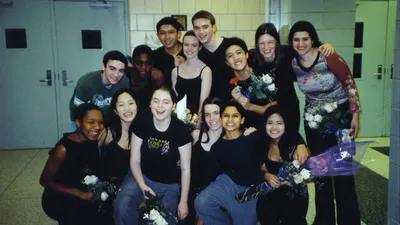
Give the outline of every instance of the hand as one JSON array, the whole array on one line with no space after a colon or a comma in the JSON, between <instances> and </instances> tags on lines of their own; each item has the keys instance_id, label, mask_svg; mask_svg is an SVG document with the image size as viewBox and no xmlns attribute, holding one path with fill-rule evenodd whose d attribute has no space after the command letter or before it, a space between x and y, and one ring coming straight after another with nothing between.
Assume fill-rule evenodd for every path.
<instances>
[{"instance_id":1,"label":"hand","mask_svg":"<svg viewBox=\"0 0 400 225\"><path fill-rule=\"evenodd\" d=\"M238 102L242 105L245 110L251 110L251 104L249 99L243 96L239 98Z\"/></svg>"},{"instance_id":2,"label":"hand","mask_svg":"<svg viewBox=\"0 0 400 225\"><path fill-rule=\"evenodd\" d=\"M181 56L178 55L174 57L174 63L176 67L180 65L184 62L185 62L185 59Z\"/></svg>"},{"instance_id":3,"label":"hand","mask_svg":"<svg viewBox=\"0 0 400 225\"><path fill-rule=\"evenodd\" d=\"M245 136L247 136L256 131L257 129L253 127L248 127L250 128L245 128L244 135Z\"/></svg>"},{"instance_id":4,"label":"hand","mask_svg":"<svg viewBox=\"0 0 400 225\"><path fill-rule=\"evenodd\" d=\"M269 184L274 188L279 188L280 184L281 185L279 180L278 177L273 174L267 172L267 173L264 174L264 178L268 183Z\"/></svg>"},{"instance_id":5,"label":"hand","mask_svg":"<svg viewBox=\"0 0 400 225\"><path fill-rule=\"evenodd\" d=\"M330 44L328 43L326 43L324 44L319 47L319 51L323 54L323 56L327 57L328 56L335 53L334 47Z\"/></svg>"},{"instance_id":6,"label":"hand","mask_svg":"<svg viewBox=\"0 0 400 225\"><path fill-rule=\"evenodd\" d=\"M300 164L301 166L306 161L310 154L309 149L303 144L299 145L297 145L297 147L294 153L293 158L293 159L297 160Z\"/></svg>"},{"instance_id":7,"label":"hand","mask_svg":"<svg viewBox=\"0 0 400 225\"><path fill-rule=\"evenodd\" d=\"M352 135L355 139L356 138L359 128L359 114L357 113L353 113L353 117L351 121L351 126L352 132L351 137Z\"/></svg>"},{"instance_id":8,"label":"hand","mask_svg":"<svg viewBox=\"0 0 400 225\"><path fill-rule=\"evenodd\" d=\"M178 211L177 209L178 213L179 219L182 220L186 218L188 214L189 210L188 212L188 207L187 202L183 202L181 201L178 205Z\"/></svg>"},{"instance_id":9,"label":"hand","mask_svg":"<svg viewBox=\"0 0 400 225\"><path fill-rule=\"evenodd\" d=\"M92 192L83 192L83 191L79 194L79 198L83 200L92 200L94 197L94 193Z\"/></svg>"},{"instance_id":10,"label":"hand","mask_svg":"<svg viewBox=\"0 0 400 225\"><path fill-rule=\"evenodd\" d=\"M180 160L177 161L177 166L180 167Z\"/></svg>"},{"instance_id":11,"label":"hand","mask_svg":"<svg viewBox=\"0 0 400 225\"><path fill-rule=\"evenodd\" d=\"M156 196L155 192L149 187L147 185L143 185L145 186L141 187L143 193L144 199L148 199L148 198L145 193L148 192L152 195L155 196Z\"/></svg>"},{"instance_id":12,"label":"hand","mask_svg":"<svg viewBox=\"0 0 400 225\"><path fill-rule=\"evenodd\" d=\"M233 98L235 101L239 101L239 98L244 97L241 92L241 88L240 86L236 86L231 92L231 94Z\"/></svg>"}]
</instances>

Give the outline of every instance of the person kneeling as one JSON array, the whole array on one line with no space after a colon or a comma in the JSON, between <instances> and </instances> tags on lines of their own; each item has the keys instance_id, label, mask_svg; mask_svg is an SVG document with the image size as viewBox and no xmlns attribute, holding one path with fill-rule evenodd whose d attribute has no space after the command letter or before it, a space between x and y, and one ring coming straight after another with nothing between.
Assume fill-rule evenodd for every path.
<instances>
[{"instance_id":1,"label":"person kneeling","mask_svg":"<svg viewBox=\"0 0 400 225\"><path fill-rule=\"evenodd\" d=\"M245 190L250 186L261 182L262 178L260 169L261 159L256 133L244 136L241 127L245 119L243 115L245 111L239 103L231 101L226 106L221 108L220 113L225 133L211 148L210 153L209 165L207 167L205 184L210 184L195 198L195 208L198 215L205 224L220 225L227 225L231 224L238 225L253 225L257 224L256 209L256 199L244 203L240 203L235 200L235 195Z\"/></svg>"}]
</instances>

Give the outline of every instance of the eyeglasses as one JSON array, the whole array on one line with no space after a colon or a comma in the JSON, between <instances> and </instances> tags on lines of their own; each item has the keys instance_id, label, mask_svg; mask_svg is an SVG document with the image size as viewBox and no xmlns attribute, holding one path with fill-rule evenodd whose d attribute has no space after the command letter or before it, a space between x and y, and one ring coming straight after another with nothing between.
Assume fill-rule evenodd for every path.
<instances>
[{"instance_id":1,"label":"eyeglasses","mask_svg":"<svg viewBox=\"0 0 400 225\"><path fill-rule=\"evenodd\" d=\"M133 61L136 66L140 66L144 65L147 66L151 66L154 64L152 63L154 62L150 61L135 60Z\"/></svg>"}]
</instances>

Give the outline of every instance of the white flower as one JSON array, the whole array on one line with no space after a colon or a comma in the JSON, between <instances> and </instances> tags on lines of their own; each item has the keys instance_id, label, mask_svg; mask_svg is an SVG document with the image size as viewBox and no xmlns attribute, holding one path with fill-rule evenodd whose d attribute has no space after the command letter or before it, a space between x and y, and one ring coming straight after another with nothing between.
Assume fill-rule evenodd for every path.
<instances>
[{"instance_id":1,"label":"white flower","mask_svg":"<svg viewBox=\"0 0 400 225\"><path fill-rule=\"evenodd\" d=\"M166 221L157 210L153 209L150 212L150 220L153 220L156 225L168 225L168 223Z\"/></svg>"},{"instance_id":2,"label":"white flower","mask_svg":"<svg viewBox=\"0 0 400 225\"><path fill-rule=\"evenodd\" d=\"M262 79L264 83L269 84L273 82L272 78L267 74L265 76L263 73Z\"/></svg>"},{"instance_id":3,"label":"white flower","mask_svg":"<svg viewBox=\"0 0 400 225\"><path fill-rule=\"evenodd\" d=\"M329 104L325 104L323 107L328 113L332 112L334 109L331 104L327 103Z\"/></svg>"},{"instance_id":4,"label":"white flower","mask_svg":"<svg viewBox=\"0 0 400 225\"><path fill-rule=\"evenodd\" d=\"M101 196L101 200L104 201L108 198L108 194L106 192L102 192L100 198Z\"/></svg>"},{"instance_id":5,"label":"white flower","mask_svg":"<svg viewBox=\"0 0 400 225\"><path fill-rule=\"evenodd\" d=\"M334 103L331 103L332 108L335 109L339 106L338 105L337 102L332 102Z\"/></svg>"},{"instance_id":6,"label":"white flower","mask_svg":"<svg viewBox=\"0 0 400 225\"><path fill-rule=\"evenodd\" d=\"M353 94L352 95L356 94L356 89L352 89L354 88L348 90L349 94Z\"/></svg>"},{"instance_id":7,"label":"white flower","mask_svg":"<svg viewBox=\"0 0 400 225\"><path fill-rule=\"evenodd\" d=\"M98 179L97 176L93 175L88 175L86 176L85 177L83 183L86 185L91 185L97 183Z\"/></svg>"},{"instance_id":8,"label":"white flower","mask_svg":"<svg viewBox=\"0 0 400 225\"><path fill-rule=\"evenodd\" d=\"M296 160L293 160L292 163L294 167L298 169L300 167L300 163Z\"/></svg>"},{"instance_id":9,"label":"white flower","mask_svg":"<svg viewBox=\"0 0 400 225\"><path fill-rule=\"evenodd\" d=\"M314 116L313 115L309 113L305 113L305 117L306 121L313 121L314 120Z\"/></svg>"},{"instance_id":10,"label":"white flower","mask_svg":"<svg viewBox=\"0 0 400 225\"><path fill-rule=\"evenodd\" d=\"M322 116L318 114L314 116L314 121L319 122L321 122L323 118L322 117Z\"/></svg>"},{"instance_id":11,"label":"white flower","mask_svg":"<svg viewBox=\"0 0 400 225\"><path fill-rule=\"evenodd\" d=\"M310 128L317 128L317 123L314 121L309 121L308 124Z\"/></svg>"},{"instance_id":12,"label":"white flower","mask_svg":"<svg viewBox=\"0 0 400 225\"><path fill-rule=\"evenodd\" d=\"M299 184L303 182L303 178L301 174L296 174L292 177L294 178L294 182L297 184Z\"/></svg>"},{"instance_id":13,"label":"white flower","mask_svg":"<svg viewBox=\"0 0 400 225\"><path fill-rule=\"evenodd\" d=\"M303 168L300 173L302 176L304 180L309 179L311 175L309 170Z\"/></svg>"},{"instance_id":14,"label":"white flower","mask_svg":"<svg viewBox=\"0 0 400 225\"><path fill-rule=\"evenodd\" d=\"M267 86L267 87L269 91L275 91L276 88L274 83L272 83Z\"/></svg>"}]
</instances>

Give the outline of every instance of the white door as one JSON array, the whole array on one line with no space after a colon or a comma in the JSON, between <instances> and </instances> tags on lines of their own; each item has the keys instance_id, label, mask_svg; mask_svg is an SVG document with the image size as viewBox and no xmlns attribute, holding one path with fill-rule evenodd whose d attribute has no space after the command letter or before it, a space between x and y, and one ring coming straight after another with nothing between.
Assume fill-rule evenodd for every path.
<instances>
[{"instance_id":1,"label":"white door","mask_svg":"<svg viewBox=\"0 0 400 225\"><path fill-rule=\"evenodd\" d=\"M87 2L74 2L56 1L54 7L56 33L57 53L57 72L60 76L59 85L59 96L58 96L60 111L60 115L59 119L60 125L60 134L67 132L71 132L71 126L69 106L69 102L78 79L85 73L101 69L103 55L110 50L118 50L125 53L128 48L126 37L126 27L127 20L125 16L124 6L125 2L116 2L106 1L109 3L105 7L101 5L91 5ZM88 42L93 45L98 34L101 34L101 46L91 46L91 49L83 48L82 41L82 33L86 33L93 38Z\"/></svg>"},{"instance_id":2,"label":"white door","mask_svg":"<svg viewBox=\"0 0 400 225\"><path fill-rule=\"evenodd\" d=\"M390 66L393 62L394 24L393 12L395 16L396 7L389 7L388 1L363 1L357 2L356 15L356 22L363 23L363 42L362 47L354 48L354 53L362 55L361 78L355 78L361 102L362 111L360 115L360 137L372 137L388 135L389 131L390 114L386 111L390 110L390 104L391 88ZM386 57L388 53L392 55L391 59ZM388 19L393 20L388 25ZM391 11L391 18L387 17Z\"/></svg>"},{"instance_id":3,"label":"white door","mask_svg":"<svg viewBox=\"0 0 400 225\"><path fill-rule=\"evenodd\" d=\"M53 53L50 17L49 0L15 0L12 7L0 7L0 75L1 79L0 84L0 114L1 118L0 133L0 150L5 149L36 148L53 146L58 137L57 132L57 119L56 106ZM24 41L24 31L26 38L26 48L23 43L16 43L18 39ZM47 79L47 72L52 80L48 82L41 82L39 81ZM23 47L21 48L9 48L11 47ZM11 30L13 29L23 29L21 30ZM5 40L8 35L8 41Z\"/></svg>"}]
</instances>

